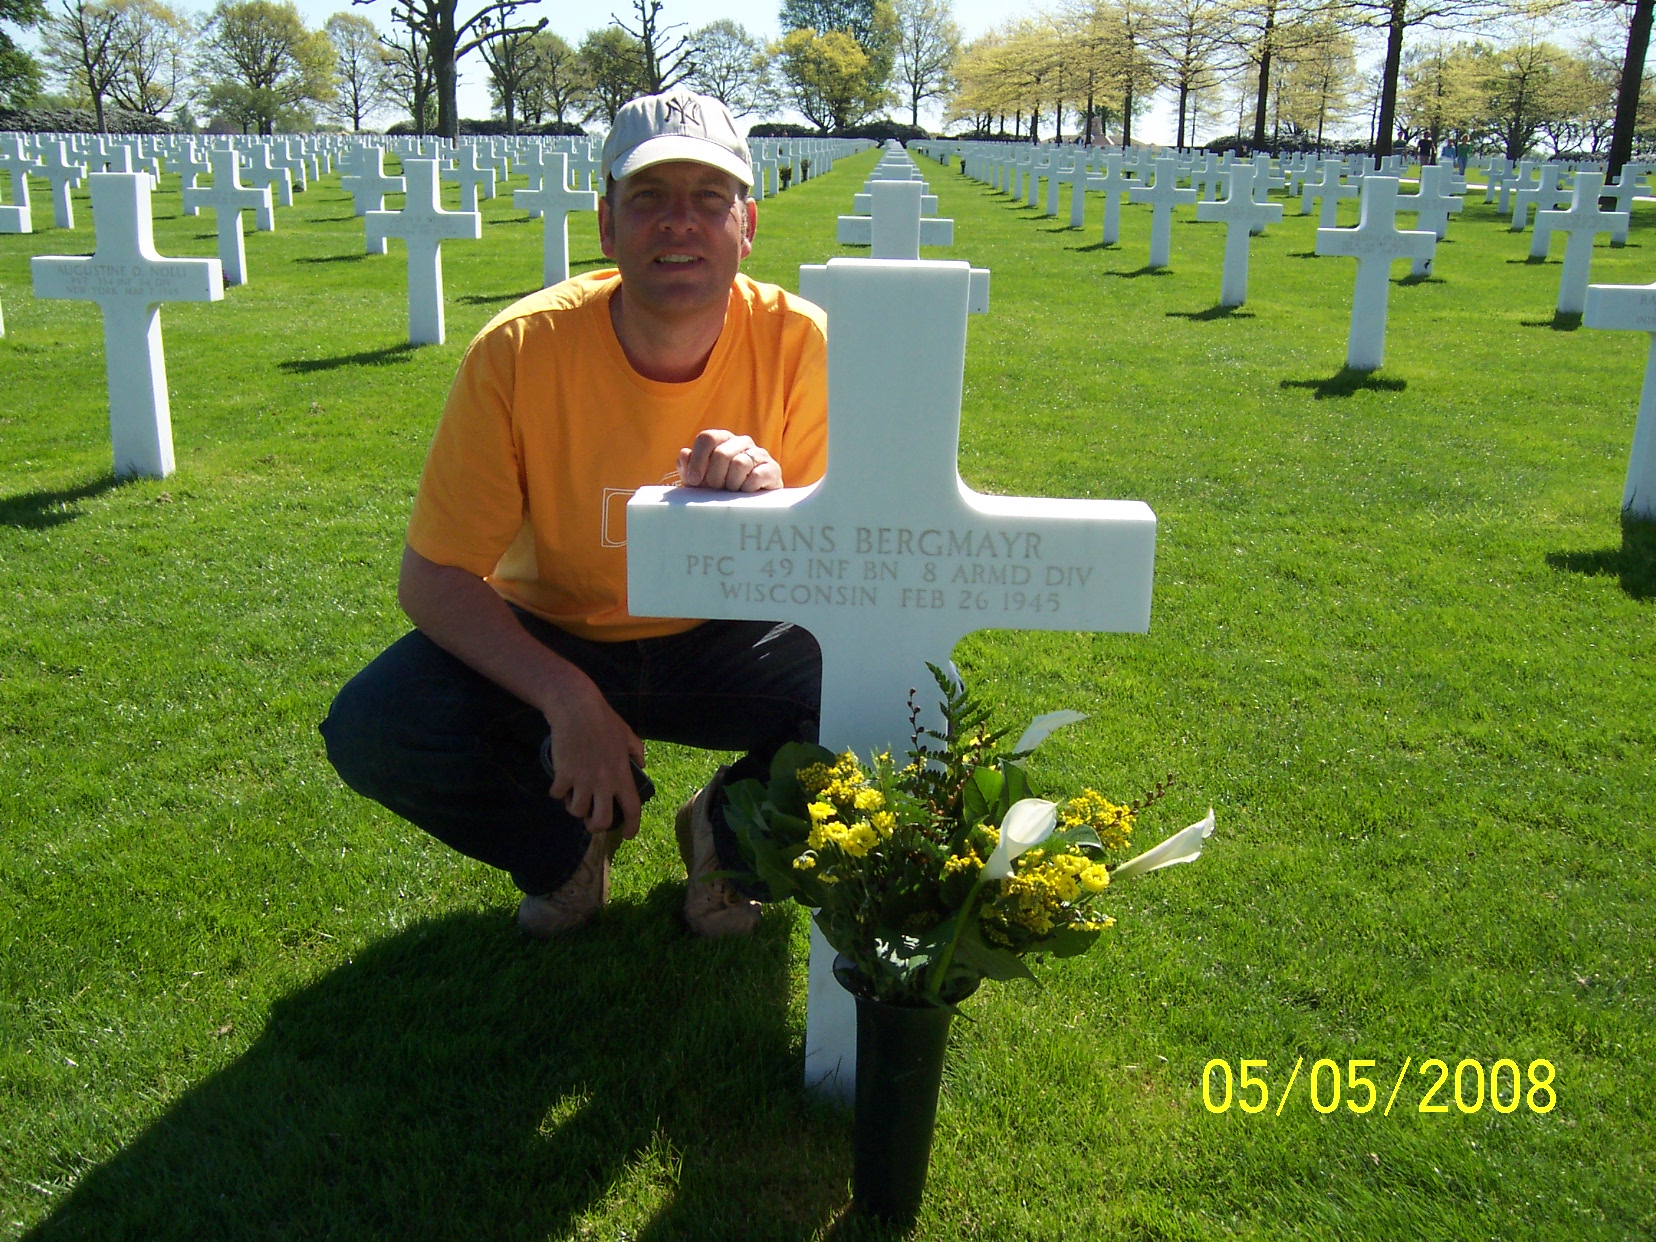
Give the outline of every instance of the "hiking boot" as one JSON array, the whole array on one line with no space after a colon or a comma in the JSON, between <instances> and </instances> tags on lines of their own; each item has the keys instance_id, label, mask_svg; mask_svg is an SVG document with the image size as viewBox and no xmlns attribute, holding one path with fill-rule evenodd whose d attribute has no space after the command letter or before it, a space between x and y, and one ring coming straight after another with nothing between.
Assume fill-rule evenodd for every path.
<instances>
[{"instance_id":1,"label":"hiking boot","mask_svg":"<svg viewBox=\"0 0 1656 1242\"><path fill-rule=\"evenodd\" d=\"M722 767L710 782L678 810L675 822L675 836L688 873L687 890L683 909L685 920L692 932L706 938L752 934L760 924L761 903L743 897L733 889L729 881L721 878L703 879L707 874L721 869L714 844L710 812L728 770Z\"/></svg>"},{"instance_id":2,"label":"hiking boot","mask_svg":"<svg viewBox=\"0 0 1656 1242\"><path fill-rule=\"evenodd\" d=\"M545 895L526 895L519 904L518 924L527 934L538 939L545 939L581 927L607 904L609 894L610 862L621 840L620 830L612 830L591 834L591 842L573 876L559 889Z\"/></svg>"}]
</instances>

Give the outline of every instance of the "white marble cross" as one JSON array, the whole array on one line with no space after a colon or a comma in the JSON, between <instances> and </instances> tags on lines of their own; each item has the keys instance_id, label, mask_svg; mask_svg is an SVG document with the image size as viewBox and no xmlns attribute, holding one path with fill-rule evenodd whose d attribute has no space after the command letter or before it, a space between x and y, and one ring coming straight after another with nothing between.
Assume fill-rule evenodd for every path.
<instances>
[{"instance_id":1,"label":"white marble cross","mask_svg":"<svg viewBox=\"0 0 1656 1242\"><path fill-rule=\"evenodd\" d=\"M277 205L288 207L293 206L293 178L291 169L273 163L271 148L268 143L256 143L247 154L246 184L255 187L270 187Z\"/></svg>"},{"instance_id":2,"label":"white marble cross","mask_svg":"<svg viewBox=\"0 0 1656 1242\"><path fill-rule=\"evenodd\" d=\"M454 168L441 170L441 180L459 183L461 190L461 210L467 212L477 212L480 190L482 198L491 199L495 197L497 170L492 164L479 164L477 147L472 144L465 144L456 149Z\"/></svg>"},{"instance_id":3,"label":"white marble cross","mask_svg":"<svg viewBox=\"0 0 1656 1242\"><path fill-rule=\"evenodd\" d=\"M1227 225L1226 245L1221 288L1220 305L1230 307L1243 306L1247 295L1250 242L1256 228L1262 230L1265 224L1282 222L1284 209L1281 204L1256 202L1253 193L1254 183L1259 175L1257 165L1238 163L1229 172L1230 187L1227 197L1217 202L1200 202L1196 204L1197 220L1201 222L1220 222Z\"/></svg>"},{"instance_id":4,"label":"white marble cross","mask_svg":"<svg viewBox=\"0 0 1656 1242\"><path fill-rule=\"evenodd\" d=\"M1449 214L1463 212L1464 198L1448 193L1446 183L1452 175L1450 167L1443 165L1427 165L1421 169L1417 194L1398 196L1397 205L1398 212L1415 212L1417 216L1417 228L1432 231L1439 240L1446 238Z\"/></svg>"},{"instance_id":5,"label":"white marble cross","mask_svg":"<svg viewBox=\"0 0 1656 1242\"><path fill-rule=\"evenodd\" d=\"M1522 231L1528 227L1530 206L1534 205L1537 211L1553 209L1567 204L1571 197L1570 192L1559 188L1558 181L1563 169L1561 165L1548 163L1540 168L1538 182L1521 185L1512 195L1513 203L1510 231Z\"/></svg>"},{"instance_id":6,"label":"white marble cross","mask_svg":"<svg viewBox=\"0 0 1656 1242\"><path fill-rule=\"evenodd\" d=\"M1308 180L1304 183L1301 214L1310 214L1312 199L1321 199L1319 227L1332 228L1338 226L1338 206L1341 199L1358 197L1360 190L1358 186L1343 183L1343 166L1340 161L1324 160L1321 167L1320 178L1315 181Z\"/></svg>"},{"instance_id":7,"label":"white marble cross","mask_svg":"<svg viewBox=\"0 0 1656 1242\"><path fill-rule=\"evenodd\" d=\"M1615 202L1615 211L1628 213L1629 223L1633 202L1646 188L1640 184L1650 171L1650 166L1639 162L1630 161L1624 165L1617 181L1606 185L1600 193L1600 199L1609 198ZM1612 233L1611 245L1618 248L1626 246L1628 229L1624 224Z\"/></svg>"},{"instance_id":8,"label":"white marble cross","mask_svg":"<svg viewBox=\"0 0 1656 1242\"><path fill-rule=\"evenodd\" d=\"M1171 212L1175 205L1195 204L1199 193L1194 188L1182 189L1177 187L1177 162L1170 158L1157 158L1155 162L1155 179L1149 186L1135 186L1129 190L1129 202L1137 204L1149 203L1153 205L1153 214L1149 258L1147 266L1154 269L1166 267L1169 263L1171 234Z\"/></svg>"},{"instance_id":9,"label":"white marble cross","mask_svg":"<svg viewBox=\"0 0 1656 1242\"><path fill-rule=\"evenodd\" d=\"M269 232L275 227L269 187L243 187L239 179L239 156L232 150L217 150L210 153L209 162L213 179L211 188L185 187L182 192L184 206L207 207L215 211L219 254L225 285L241 285L247 282L245 251L241 222L241 211L250 208L266 223L262 226Z\"/></svg>"},{"instance_id":10,"label":"white marble cross","mask_svg":"<svg viewBox=\"0 0 1656 1242\"><path fill-rule=\"evenodd\" d=\"M10 175L12 206L21 208L21 219L27 221L30 207L29 180L30 175L41 175L43 171L32 152L25 150L21 138L11 137L0 140L0 171ZM9 232L28 232L32 229L26 225L20 228L0 229Z\"/></svg>"},{"instance_id":11,"label":"white marble cross","mask_svg":"<svg viewBox=\"0 0 1656 1242\"><path fill-rule=\"evenodd\" d=\"M1437 239L1430 231L1399 231L1394 224L1399 181L1396 177L1365 176L1361 189L1360 222L1356 228L1318 228L1315 250L1317 255L1355 257L1358 261L1346 366L1353 370L1375 370L1383 365L1391 263L1406 257L1429 273Z\"/></svg>"},{"instance_id":12,"label":"white marble cross","mask_svg":"<svg viewBox=\"0 0 1656 1242\"><path fill-rule=\"evenodd\" d=\"M925 185L919 181L874 181L869 191L870 215L838 216L838 241L844 245L870 244L873 259L918 259L920 246L948 246L953 244L953 220L948 218L924 218L921 213Z\"/></svg>"},{"instance_id":13,"label":"white marble cross","mask_svg":"<svg viewBox=\"0 0 1656 1242\"><path fill-rule=\"evenodd\" d=\"M1107 246L1116 244L1119 240L1121 193L1142 185L1138 181L1125 175L1122 169L1122 156L1118 154L1107 154L1104 158L1104 175L1090 174L1085 183L1086 190L1102 191L1105 195L1105 201L1101 244Z\"/></svg>"},{"instance_id":14,"label":"white marble cross","mask_svg":"<svg viewBox=\"0 0 1656 1242\"><path fill-rule=\"evenodd\" d=\"M1656 521L1656 284L1641 286L1594 285L1587 290L1583 323L1589 328L1642 331L1649 333L1649 348L1622 501L1623 512L1646 521Z\"/></svg>"},{"instance_id":15,"label":"white marble cross","mask_svg":"<svg viewBox=\"0 0 1656 1242\"><path fill-rule=\"evenodd\" d=\"M568 154L560 151L548 154L541 169L542 189L518 189L513 192L515 206L532 208L543 220L543 287L549 287L569 279L567 216L572 211L597 211L598 194L591 190L572 190L567 188Z\"/></svg>"},{"instance_id":16,"label":"white marble cross","mask_svg":"<svg viewBox=\"0 0 1656 1242\"><path fill-rule=\"evenodd\" d=\"M791 621L811 631L823 651L820 741L835 750L902 752L909 736L905 697L912 686L929 707L927 661L946 666L956 641L981 628L1143 632L1149 622L1156 519L1140 502L990 496L974 492L959 478L957 460L971 270L962 262L835 259L827 264L825 307L829 316L828 461L825 477L814 486L741 496L698 489L641 487L627 505L629 609L636 615ZM847 1100L855 1084L855 1009L831 973L833 953L813 925L806 1041L806 1083Z\"/></svg>"},{"instance_id":17,"label":"white marble cross","mask_svg":"<svg viewBox=\"0 0 1656 1242\"><path fill-rule=\"evenodd\" d=\"M43 165L36 171L51 184L54 209L54 226L70 230L74 228L73 204L71 190L79 186L88 173L87 164L70 158L66 142L49 140L43 147Z\"/></svg>"},{"instance_id":18,"label":"white marble cross","mask_svg":"<svg viewBox=\"0 0 1656 1242\"><path fill-rule=\"evenodd\" d=\"M159 306L163 301L219 301L223 295L221 267L217 259L164 258L154 250L148 173L109 173L89 175L97 247L91 257L34 257L30 263L36 297L96 301L102 313L115 474L165 477L174 471L174 458Z\"/></svg>"},{"instance_id":19,"label":"white marble cross","mask_svg":"<svg viewBox=\"0 0 1656 1242\"><path fill-rule=\"evenodd\" d=\"M1582 313L1585 309L1595 234L1626 226L1627 212L1602 212L1598 202L1604 179L1604 173L1583 171L1576 174L1572 202L1569 210L1545 210L1537 213L1531 252L1531 258L1546 258L1553 232L1565 232L1568 237L1556 309L1561 314Z\"/></svg>"},{"instance_id":20,"label":"white marble cross","mask_svg":"<svg viewBox=\"0 0 1656 1242\"><path fill-rule=\"evenodd\" d=\"M449 212L441 209L437 160L409 159L402 161L407 190L404 208L399 212L372 211L364 218L368 240L401 237L407 244L409 342L413 344L442 344L445 338L441 246L442 240L481 239L481 216L475 212Z\"/></svg>"},{"instance_id":21,"label":"white marble cross","mask_svg":"<svg viewBox=\"0 0 1656 1242\"><path fill-rule=\"evenodd\" d=\"M383 211L385 194L405 192L404 178L388 176L384 168L384 149L375 147L362 149L353 163L353 172L341 177L341 189L353 195L353 211L356 216L364 217L371 211ZM379 251L370 248L369 253L384 253L382 238Z\"/></svg>"},{"instance_id":22,"label":"white marble cross","mask_svg":"<svg viewBox=\"0 0 1656 1242\"><path fill-rule=\"evenodd\" d=\"M1056 187L1066 182L1070 187L1070 211L1069 228L1078 229L1084 227L1084 211L1086 187L1090 173L1083 148L1077 146L1072 162L1056 173L1049 184L1049 199L1047 215L1057 216Z\"/></svg>"}]
</instances>

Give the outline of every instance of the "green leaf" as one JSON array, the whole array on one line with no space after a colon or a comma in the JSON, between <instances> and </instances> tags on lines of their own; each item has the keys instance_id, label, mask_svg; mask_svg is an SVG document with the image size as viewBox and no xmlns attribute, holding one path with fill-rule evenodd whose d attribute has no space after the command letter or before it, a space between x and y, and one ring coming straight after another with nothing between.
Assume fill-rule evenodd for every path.
<instances>
[{"instance_id":1,"label":"green leaf","mask_svg":"<svg viewBox=\"0 0 1656 1242\"><path fill-rule=\"evenodd\" d=\"M1079 849L1085 852L1103 852L1104 847L1096 832L1088 825L1082 824L1074 827L1055 831L1049 839L1048 852L1056 852L1057 848L1063 846Z\"/></svg>"},{"instance_id":2,"label":"green leaf","mask_svg":"<svg viewBox=\"0 0 1656 1242\"><path fill-rule=\"evenodd\" d=\"M1052 936L1042 940L1036 947L1039 951L1052 953L1055 957L1070 957L1079 955L1088 951L1102 933L1096 930L1085 930L1073 927L1065 927L1055 932Z\"/></svg>"},{"instance_id":3,"label":"green leaf","mask_svg":"<svg viewBox=\"0 0 1656 1242\"><path fill-rule=\"evenodd\" d=\"M772 761L769 788L769 799L774 806L797 817L808 817L807 807L810 799L798 782L797 775L801 768L817 763L833 764L837 758L831 751L812 743L795 742L786 744L779 749Z\"/></svg>"},{"instance_id":4,"label":"green leaf","mask_svg":"<svg viewBox=\"0 0 1656 1242\"><path fill-rule=\"evenodd\" d=\"M997 981L1007 981L1015 979L1036 979L1019 955L1008 950L991 946L982 938L979 925L975 919L962 931L955 950L956 961L972 967L985 977Z\"/></svg>"},{"instance_id":5,"label":"green leaf","mask_svg":"<svg viewBox=\"0 0 1656 1242\"><path fill-rule=\"evenodd\" d=\"M1004 781L1000 773L989 766L975 768L962 788L964 817L967 825L975 825L990 817L1002 800Z\"/></svg>"},{"instance_id":6,"label":"green leaf","mask_svg":"<svg viewBox=\"0 0 1656 1242\"><path fill-rule=\"evenodd\" d=\"M1008 801L1008 805L1024 799L1037 796L1034 792L1024 769L1018 764L1006 761L1003 765Z\"/></svg>"}]
</instances>

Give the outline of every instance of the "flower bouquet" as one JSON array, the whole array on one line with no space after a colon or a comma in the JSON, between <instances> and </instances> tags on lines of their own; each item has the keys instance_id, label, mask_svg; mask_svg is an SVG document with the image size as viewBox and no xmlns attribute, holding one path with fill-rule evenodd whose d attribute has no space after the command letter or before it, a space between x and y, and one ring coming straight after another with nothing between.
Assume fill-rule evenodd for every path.
<instances>
[{"instance_id":1,"label":"flower bouquet","mask_svg":"<svg viewBox=\"0 0 1656 1242\"><path fill-rule=\"evenodd\" d=\"M1129 846L1137 817L1165 793L1169 780L1134 804L1116 804L1091 789L1058 803L1037 796L1023 762L1054 729L1085 718L1077 712L1058 712L1037 718L1011 747L973 696L932 665L943 700L944 731L921 728L913 690L910 694L911 746L902 766L886 752L863 761L810 744L785 745L774 758L768 782L746 780L729 786L728 821L754 874L778 900L790 897L815 910L816 923L840 956L834 972L858 1003L856 1197L886 1217L905 1218L919 1207L949 1017L983 980L1034 979L1024 959L1042 953L1063 957L1084 953L1115 922L1100 907L1111 883L1197 857L1214 827L1213 813L1128 862L1110 861ZM935 1063L917 1078L911 1067L889 1076L867 1054L882 1045L901 1062L919 1043ZM930 1084L906 1104L899 1084L928 1079Z\"/></svg>"}]
</instances>

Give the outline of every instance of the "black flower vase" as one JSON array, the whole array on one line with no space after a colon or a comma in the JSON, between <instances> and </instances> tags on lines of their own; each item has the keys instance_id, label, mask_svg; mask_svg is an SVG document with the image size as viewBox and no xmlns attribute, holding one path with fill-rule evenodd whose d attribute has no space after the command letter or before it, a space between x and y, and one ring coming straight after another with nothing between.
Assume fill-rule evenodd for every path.
<instances>
[{"instance_id":1,"label":"black flower vase","mask_svg":"<svg viewBox=\"0 0 1656 1242\"><path fill-rule=\"evenodd\" d=\"M857 1018L853 1194L855 1208L893 1224L909 1225L918 1213L925 1186L945 1052L952 1012L937 1006L908 1006L884 1003L863 994L871 989L850 960L842 955L835 961L835 975L856 1000Z\"/></svg>"}]
</instances>

